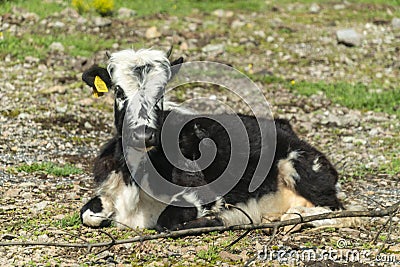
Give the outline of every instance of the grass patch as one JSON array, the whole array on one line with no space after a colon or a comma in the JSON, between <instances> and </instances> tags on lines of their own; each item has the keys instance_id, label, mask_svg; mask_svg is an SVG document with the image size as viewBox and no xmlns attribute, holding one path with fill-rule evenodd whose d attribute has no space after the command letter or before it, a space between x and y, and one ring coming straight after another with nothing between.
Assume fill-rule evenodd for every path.
<instances>
[{"instance_id":1,"label":"grass patch","mask_svg":"<svg viewBox=\"0 0 400 267\"><path fill-rule=\"evenodd\" d=\"M84 172L80 169L70 164L66 164L61 166L51 162L44 162L42 163L36 163L20 165L21 166L16 167L16 171L21 172L32 173L39 172L56 176L62 177L71 175L76 174L80 174Z\"/></svg>"},{"instance_id":2,"label":"grass patch","mask_svg":"<svg viewBox=\"0 0 400 267\"><path fill-rule=\"evenodd\" d=\"M69 1L53 1L31 0L27 1L23 0L0 0L0 14L11 13L13 7L23 8L30 12L36 13L40 18L44 18L56 12L60 12L65 8L70 5Z\"/></svg>"},{"instance_id":3,"label":"grass patch","mask_svg":"<svg viewBox=\"0 0 400 267\"><path fill-rule=\"evenodd\" d=\"M90 56L97 51L109 48L115 42L112 40L101 40L98 36L87 34L79 33L72 35L59 34L39 35L26 34L21 37L17 37L7 32L4 35L4 39L0 43L0 58L4 58L8 53L19 59L23 59L29 55L43 60L49 52L49 46L54 42L60 42L65 48L65 52L73 56Z\"/></svg>"},{"instance_id":4,"label":"grass patch","mask_svg":"<svg viewBox=\"0 0 400 267\"><path fill-rule=\"evenodd\" d=\"M352 84L341 82L333 84L329 84L322 82L311 83L311 82L302 81L291 84L290 88L303 95L309 96L323 91L329 99L338 104L354 109L358 109L363 111L370 110L400 115L400 88L377 91L379 90L371 90L371 87L361 84Z\"/></svg>"},{"instance_id":5,"label":"grass patch","mask_svg":"<svg viewBox=\"0 0 400 267\"><path fill-rule=\"evenodd\" d=\"M125 7L135 10L139 16L150 15L160 13L164 13L174 15L186 16L192 13L196 9L202 12L211 12L217 9L248 11L262 11L267 5L262 1L254 0L244 1L224 0L220 1L210 0L204 0L200 1L192 0L179 0L181 1L173 0L150 0L148 1L115 1L116 8Z\"/></svg>"},{"instance_id":6,"label":"grass patch","mask_svg":"<svg viewBox=\"0 0 400 267\"><path fill-rule=\"evenodd\" d=\"M63 228L68 227L78 227L81 225L80 218L79 214L78 213L74 213L74 214L67 216L59 221L58 223L57 221L57 226L59 226Z\"/></svg>"},{"instance_id":7,"label":"grass patch","mask_svg":"<svg viewBox=\"0 0 400 267\"><path fill-rule=\"evenodd\" d=\"M214 263L219 259L220 259L219 253L217 247L215 246L210 245L207 250L201 250L197 252L196 256L198 259L202 259L208 262L209 263Z\"/></svg>"}]
</instances>

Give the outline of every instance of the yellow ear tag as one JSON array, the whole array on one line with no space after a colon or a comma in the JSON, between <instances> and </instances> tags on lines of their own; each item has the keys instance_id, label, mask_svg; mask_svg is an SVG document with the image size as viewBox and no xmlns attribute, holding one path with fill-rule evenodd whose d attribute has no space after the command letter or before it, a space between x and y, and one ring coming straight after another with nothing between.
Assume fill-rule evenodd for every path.
<instances>
[{"instance_id":1,"label":"yellow ear tag","mask_svg":"<svg viewBox=\"0 0 400 267\"><path fill-rule=\"evenodd\" d=\"M103 93L108 92L108 89L104 81L98 76L96 76L94 82L95 87L97 91L98 92Z\"/></svg>"}]
</instances>

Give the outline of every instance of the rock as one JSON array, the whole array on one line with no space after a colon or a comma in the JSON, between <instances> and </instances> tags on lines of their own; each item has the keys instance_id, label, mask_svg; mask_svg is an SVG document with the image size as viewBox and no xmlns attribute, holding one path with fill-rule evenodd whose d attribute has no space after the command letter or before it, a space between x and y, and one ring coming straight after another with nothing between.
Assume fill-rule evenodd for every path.
<instances>
[{"instance_id":1,"label":"rock","mask_svg":"<svg viewBox=\"0 0 400 267\"><path fill-rule=\"evenodd\" d=\"M19 186L19 187L24 188L28 188L37 186L36 185L36 184L32 182L22 182L24 183L20 183Z\"/></svg>"},{"instance_id":2,"label":"rock","mask_svg":"<svg viewBox=\"0 0 400 267\"><path fill-rule=\"evenodd\" d=\"M242 257L238 255L230 253L230 252L225 251L221 251L219 254L219 255L223 260L238 261L242 260Z\"/></svg>"},{"instance_id":3,"label":"rock","mask_svg":"<svg viewBox=\"0 0 400 267\"><path fill-rule=\"evenodd\" d=\"M55 52L63 52L65 50L63 45L59 42L53 42L49 47L50 51Z\"/></svg>"},{"instance_id":4,"label":"rock","mask_svg":"<svg viewBox=\"0 0 400 267\"><path fill-rule=\"evenodd\" d=\"M188 50L188 44L186 42L182 42L179 48L179 49L184 51L187 50Z\"/></svg>"},{"instance_id":5,"label":"rock","mask_svg":"<svg viewBox=\"0 0 400 267\"><path fill-rule=\"evenodd\" d=\"M12 188L14 189L10 189L5 192L3 196L4 197L8 197L12 198L18 196L21 191L21 189L17 188Z\"/></svg>"},{"instance_id":6,"label":"rock","mask_svg":"<svg viewBox=\"0 0 400 267\"><path fill-rule=\"evenodd\" d=\"M346 6L343 4L335 4L333 7L334 10L340 10L345 9Z\"/></svg>"},{"instance_id":7,"label":"rock","mask_svg":"<svg viewBox=\"0 0 400 267\"><path fill-rule=\"evenodd\" d=\"M48 88L44 88L38 91L40 94L47 95L56 93L60 94L64 94L66 91L66 87L61 85L57 85Z\"/></svg>"},{"instance_id":8,"label":"rock","mask_svg":"<svg viewBox=\"0 0 400 267\"><path fill-rule=\"evenodd\" d=\"M132 17L136 15L136 11L128 8L122 7L117 11L117 16L118 18L123 19Z\"/></svg>"},{"instance_id":9,"label":"rock","mask_svg":"<svg viewBox=\"0 0 400 267\"><path fill-rule=\"evenodd\" d=\"M352 143L354 139L354 137L352 136L344 136L342 139L343 142L346 143Z\"/></svg>"},{"instance_id":10,"label":"rock","mask_svg":"<svg viewBox=\"0 0 400 267\"><path fill-rule=\"evenodd\" d=\"M27 113L21 113L18 115L18 119L23 120L29 119L31 116Z\"/></svg>"},{"instance_id":11,"label":"rock","mask_svg":"<svg viewBox=\"0 0 400 267\"><path fill-rule=\"evenodd\" d=\"M266 36L264 31L262 30L257 30L259 31L254 31L254 35L258 36L262 38L265 38Z\"/></svg>"},{"instance_id":12,"label":"rock","mask_svg":"<svg viewBox=\"0 0 400 267\"><path fill-rule=\"evenodd\" d=\"M224 17L227 18L233 17L234 13L231 11L226 11L222 9L218 9L214 11L213 10L212 15L216 16L220 18Z\"/></svg>"},{"instance_id":13,"label":"rock","mask_svg":"<svg viewBox=\"0 0 400 267\"><path fill-rule=\"evenodd\" d=\"M57 105L55 109L56 109L56 112L61 113L65 113L67 111L68 105L61 106Z\"/></svg>"},{"instance_id":14,"label":"rock","mask_svg":"<svg viewBox=\"0 0 400 267\"><path fill-rule=\"evenodd\" d=\"M48 242L49 240L49 236L47 234L43 234L43 235L38 236L38 241L41 242Z\"/></svg>"},{"instance_id":15,"label":"rock","mask_svg":"<svg viewBox=\"0 0 400 267\"><path fill-rule=\"evenodd\" d=\"M224 52L225 48L224 44L209 44L207 45L202 48L202 52L209 53L209 52L222 53Z\"/></svg>"},{"instance_id":16,"label":"rock","mask_svg":"<svg viewBox=\"0 0 400 267\"><path fill-rule=\"evenodd\" d=\"M359 46L361 43L361 35L358 33L353 29L341 29L336 32L337 39L339 44L343 44L350 47L355 46Z\"/></svg>"},{"instance_id":17,"label":"rock","mask_svg":"<svg viewBox=\"0 0 400 267\"><path fill-rule=\"evenodd\" d=\"M40 62L40 59L36 57L30 56L26 56L25 58L25 62L30 63L36 63Z\"/></svg>"},{"instance_id":18,"label":"rock","mask_svg":"<svg viewBox=\"0 0 400 267\"><path fill-rule=\"evenodd\" d=\"M21 14L23 19L28 21L32 21L35 22L39 21L40 17L35 13L29 12L25 13L23 13Z\"/></svg>"},{"instance_id":19,"label":"rock","mask_svg":"<svg viewBox=\"0 0 400 267\"><path fill-rule=\"evenodd\" d=\"M391 24L394 29L400 29L400 18L393 18Z\"/></svg>"},{"instance_id":20,"label":"rock","mask_svg":"<svg viewBox=\"0 0 400 267\"><path fill-rule=\"evenodd\" d=\"M93 127L90 123L86 121L84 124L84 127L87 129L92 129Z\"/></svg>"},{"instance_id":21,"label":"rock","mask_svg":"<svg viewBox=\"0 0 400 267\"><path fill-rule=\"evenodd\" d=\"M316 3L312 3L309 9L309 12L312 13L319 13L321 9L321 7Z\"/></svg>"},{"instance_id":22,"label":"rock","mask_svg":"<svg viewBox=\"0 0 400 267\"><path fill-rule=\"evenodd\" d=\"M372 129L367 133L371 136L375 136L379 134L380 130L378 128L374 128Z\"/></svg>"},{"instance_id":23,"label":"rock","mask_svg":"<svg viewBox=\"0 0 400 267\"><path fill-rule=\"evenodd\" d=\"M60 12L61 17L72 19L76 19L81 17L77 11L77 10L74 9L70 7L68 7L66 8Z\"/></svg>"},{"instance_id":24,"label":"rock","mask_svg":"<svg viewBox=\"0 0 400 267\"><path fill-rule=\"evenodd\" d=\"M246 23L243 21L238 20L234 20L231 24L231 27L234 28L240 28L244 26L245 26Z\"/></svg>"},{"instance_id":25,"label":"rock","mask_svg":"<svg viewBox=\"0 0 400 267\"><path fill-rule=\"evenodd\" d=\"M153 26L149 28L148 28L145 33L145 37L148 39L152 39L157 38L161 36L161 34L162 33L158 32L157 27Z\"/></svg>"},{"instance_id":26,"label":"rock","mask_svg":"<svg viewBox=\"0 0 400 267\"><path fill-rule=\"evenodd\" d=\"M111 25L112 23L112 21L110 19L102 17L95 17L94 20L94 25L98 27L106 27Z\"/></svg>"},{"instance_id":27,"label":"rock","mask_svg":"<svg viewBox=\"0 0 400 267\"><path fill-rule=\"evenodd\" d=\"M54 22L52 26L55 28L64 28L65 24L64 23L60 21L55 21L57 22Z\"/></svg>"}]
</instances>

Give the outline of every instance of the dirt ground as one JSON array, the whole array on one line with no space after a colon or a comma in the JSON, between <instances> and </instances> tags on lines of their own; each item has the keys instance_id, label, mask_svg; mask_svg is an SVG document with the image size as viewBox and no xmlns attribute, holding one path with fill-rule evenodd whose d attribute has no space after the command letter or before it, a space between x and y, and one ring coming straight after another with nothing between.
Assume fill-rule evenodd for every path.
<instances>
[{"instance_id":1,"label":"dirt ground","mask_svg":"<svg viewBox=\"0 0 400 267\"><path fill-rule=\"evenodd\" d=\"M98 35L99 40L114 40L108 51L131 47L153 47L167 50L172 43L175 47L173 57L185 56L186 61L205 60L226 63L253 77L271 105L274 115L290 119L300 136L323 151L334 163L340 174L343 204L353 209L366 210L382 209L400 201L399 169L392 162L400 152L400 124L398 115L372 111L351 109L335 103L321 92L308 96L300 95L293 89L299 81L331 83L346 82L382 85L382 91L398 86L400 71L400 30L396 29L388 18L362 16L363 11L368 10L389 16L395 12L385 5L344 4L340 7L333 4L320 5L321 10L314 12L309 4L273 5L264 12L250 12L219 10L211 13L195 12L190 16L180 17L163 14L139 18L117 18L83 17L70 8L42 19L19 9L2 16L1 22L17 34L29 33L37 35L79 31ZM0 242L27 241L56 242L101 242L110 240L106 233L81 226L78 217L79 208L93 195L93 182L91 176L92 161L102 144L111 136L113 130L112 95L97 99L91 98L91 90L81 82L81 72L94 63L105 65L105 50L98 51L87 57L70 55L67 48L52 44L43 58L29 56L18 58L10 54L3 57L0 75L0 152ZM241 235L241 231L209 234L173 239L164 239L114 246L103 252L98 249L27 246L0 246L0 263L5 266L123 266L127 265L166 266L206 265L237 266L248 264L256 266L343 266L400 266L400 213L391 217L360 219L348 225L315 228L307 227L290 235L280 230L272 240L269 231L254 231L230 248L225 247ZM21 171L21 166L39 162L52 162L62 165L67 163L83 171L63 177L46 171ZM204 90L198 86L186 91L179 91L173 97L179 101L199 96L221 99L226 102L233 101L224 91L211 88ZM335 34L337 30L351 27L362 34L362 43L354 48L338 43ZM137 237L137 231L117 229L113 227L103 230L118 239ZM308 253L316 253L316 258L307 258ZM154 232L143 231L144 236ZM236 107L240 111L240 102Z\"/></svg>"}]
</instances>

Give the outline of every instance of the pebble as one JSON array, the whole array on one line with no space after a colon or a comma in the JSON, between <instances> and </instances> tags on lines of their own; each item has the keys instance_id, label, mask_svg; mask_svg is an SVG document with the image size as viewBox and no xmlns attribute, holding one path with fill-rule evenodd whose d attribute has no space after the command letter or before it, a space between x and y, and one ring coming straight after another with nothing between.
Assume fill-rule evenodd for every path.
<instances>
[{"instance_id":1,"label":"pebble","mask_svg":"<svg viewBox=\"0 0 400 267\"><path fill-rule=\"evenodd\" d=\"M393 18L391 22L392 27L395 29L400 29L400 18Z\"/></svg>"},{"instance_id":2,"label":"pebble","mask_svg":"<svg viewBox=\"0 0 400 267\"><path fill-rule=\"evenodd\" d=\"M93 127L87 120L84 124L84 127L87 129L92 129Z\"/></svg>"},{"instance_id":3,"label":"pebble","mask_svg":"<svg viewBox=\"0 0 400 267\"><path fill-rule=\"evenodd\" d=\"M59 42L54 42L52 43L51 43L49 47L50 51L55 52L63 52L65 49L63 45Z\"/></svg>"},{"instance_id":4,"label":"pebble","mask_svg":"<svg viewBox=\"0 0 400 267\"><path fill-rule=\"evenodd\" d=\"M104 27L111 26L112 22L110 19L102 17L95 17L93 21L94 25L98 27Z\"/></svg>"},{"instance_id":5,"label":"pebble","mask_svg":"<svg viewBox=\"0 0 400 267\"><path fill-rule=\"evenodd\" d=\"M202 52L208 53L210 52L219 53L223 53L225 49L225 45L223 44L209 44L207 45L202 48Z\"/></svg>"},{"instance_id":6,"label":"pebble","mask_svg":"<svg viewBox=\"0 0 400 267\"><path fill-rule=\"evenodd\" d=\"M350 47L355 46L359 46L361 43L361 35L358 33L353 29L341 29L336 32L338 43L343 44Z\"/></svg>"},{"instance_id":7,"label":"pebble","mask_svg":"<svg viewBox=\"0 0 400 267\"><path fill-rule=\"evenodd\" d=\"M160 31L159 33L157 27L153 26L149 28L148 28L145 33L145 37L148 39L152 39L157 38L161 36L161 35Z\"/></svg>"},{"instance_id":8,"label":"pebble","mask_svg":"<svg viewBox=\"0 0 400 267\"><path fill-rule=\"evenodd\" d=\"M134 17L136 15L136 11L128 8L122 7L117 11L117 17L121 19L124 19Z\"/></svg>"},{"instance_id":9,"label":"pebble","mask_svg":"<svg viewBox=\"0 0 400 267\"><path fill-rule=\"evenodd\" d=\"M58 105L57 105L55 109L57 111L55 112L61 113L65 113L67 111L68 107L68 105L62 105L64 106Z\"/></svg>"},{"instance_id":10,"label":"pebble","mask_svg":"<svg viewBox=\"0 0 400 267\"><path fill-rule=\"evenodd\" d=\"M321 9L321 7L316 3L312 3L309 9L309 12L312 13L319 13Z\"/></svg>"}]
</instances>

